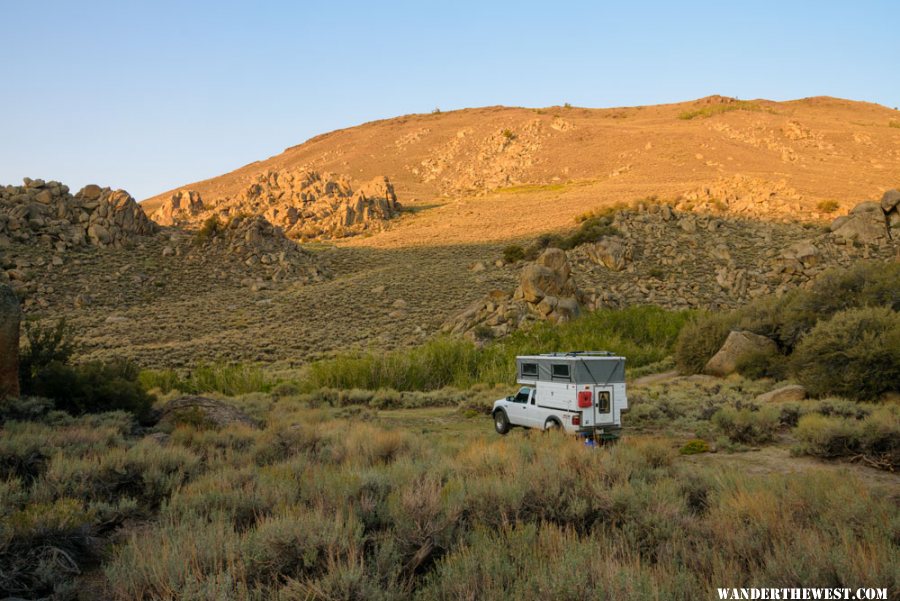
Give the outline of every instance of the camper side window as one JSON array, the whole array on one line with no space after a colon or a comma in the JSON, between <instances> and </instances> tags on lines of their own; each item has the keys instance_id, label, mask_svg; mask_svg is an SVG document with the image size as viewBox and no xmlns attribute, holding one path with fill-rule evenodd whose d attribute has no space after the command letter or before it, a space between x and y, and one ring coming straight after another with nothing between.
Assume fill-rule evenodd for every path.
<instances>
[{"instance_id":1,"label":"camper side window","mask_svg":"<svg viewBox=\"0 0 900 601\"><path fill-rule=\"evenodd\" d=\"M523 363L521 366L521 376L526 377L530 376L537 377L538 375L538 365L535 363Z\"/></svg>"},{"instance_id":2,"label":"camper side window","mask_svg":"<svg viewBox=\"0 0 900 601\"><path fill-rule=\"evenodd\" d=\"M551 367L551 374L553 378L570 379L570 366L566 364L553 364Z\"/></svg>"}]
</instances>

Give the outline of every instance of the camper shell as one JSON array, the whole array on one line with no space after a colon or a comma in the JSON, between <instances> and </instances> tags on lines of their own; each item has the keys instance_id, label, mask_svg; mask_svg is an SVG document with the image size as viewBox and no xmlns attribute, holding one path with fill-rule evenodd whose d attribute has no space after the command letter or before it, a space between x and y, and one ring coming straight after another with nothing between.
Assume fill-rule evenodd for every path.
<instances>
[{"instance_id":1,"label":"camper shell","mask_svg":"<svg viewBox=\"0 0 900 601\"><path fill-rule=\"evenodd\" d=\"M571 433L612 434L621 428L621 415L628 407L625 385L625 358L605 351L576 351L572 352L520 356L516 358L517 381L522 387L517 394L495 402L493 410L497 431L504 435L512 425L546 430L557 427Z\"/></svg>"}]
</instances>

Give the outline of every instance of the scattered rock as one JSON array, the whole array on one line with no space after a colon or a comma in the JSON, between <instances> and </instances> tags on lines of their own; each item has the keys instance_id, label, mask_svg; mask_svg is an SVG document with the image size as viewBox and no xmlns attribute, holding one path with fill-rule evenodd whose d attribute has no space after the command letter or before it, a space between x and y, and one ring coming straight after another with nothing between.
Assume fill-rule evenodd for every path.
<instances>
[{"instance_id":1,"label":"scattered rock","mask_svg":"<svg viewBox=\"0 0 900 601\"><path fill-rule=\"evenodd\" d=\"M155 421L160 425L173 425L181 421L193 421L198 420L215 427L220 428L235 424L258 428L259 424L244 412L222 401L200 396L184 396L175 399L166 404L155 417Z\"/></svg>"},{"instance_id":2,"label":"scattered rock","mask_svg":"<svg viewBox=\"0 0 900 601\"><path fill-rule=\"evenodd\" d=\"M705 374L723 377L733 373L736 369L738 361L744 356L751 352L764 351L777 352L777 347L775 342L768 338L748 331L731 331L721 349L707 362L703 370Z\"/></svg>"},{"instance_id":3,"label":"scattered rock","mask_svg":"<svg viewBox=\"0 0 900 601\"><path fill-rule=\"evenodd\" d=\"M804 400L807 396L807 391L802 385L787 385L757 396L755 400L759 402L783 402Z\"/></svg>"}]
</instances>

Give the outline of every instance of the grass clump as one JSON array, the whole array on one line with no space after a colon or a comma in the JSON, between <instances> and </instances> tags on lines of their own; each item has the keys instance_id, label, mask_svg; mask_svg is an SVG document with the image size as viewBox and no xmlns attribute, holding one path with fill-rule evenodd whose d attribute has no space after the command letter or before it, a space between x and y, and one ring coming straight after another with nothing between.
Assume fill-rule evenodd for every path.
<instances>
[{"instance_id":1,"label":"grass clump","mask_svg":"<svg viewBox=\"0 0 900 601\"><path fill-rule=\"evenodd\" d=\"M261 392L271 392L280 384L260 366L249 364L210 363L212 364L200 364L188 372L180 373L172 369L158 370L145 370L140 373L140 381L149 390L158 389L164 394L174 391L193 394L216 392L229 396L233 396Z\"/></svg>"},{"instance_id":2,"label":"grass clump","mask_svg":"<svg viewBox=\"0 0 900 601\"><path fill-rule=\"evenodd\" d=\"M840 205L837 201L831 200L823 200L818 203L816 208L821 212L826 213L832 213L838 209Z\"/></svg>"},{"instance_id":3,"label":"grass clump","mask_svg":"<svg viewBox=\"0 0 900 601\"><path fill-rule=\"evenodd\" d=\"M708 442L702 439L692 439L685 444L678 452L682 455L692 455L710 452L711 450Z\"/></svg>"},{"instance_id":4,"label":"grass clump","mask_svg":"<svg viewBox=\"0 0 900 601\"><path fill-rule=\"evenodd\" d=\"M772 441L780 423L780 411L774 407L766 407L759 409L753 407L745 408L724 407L713 415L712 422L731 442L740 444L757 445Z\"/></svg>"}]
</instances>

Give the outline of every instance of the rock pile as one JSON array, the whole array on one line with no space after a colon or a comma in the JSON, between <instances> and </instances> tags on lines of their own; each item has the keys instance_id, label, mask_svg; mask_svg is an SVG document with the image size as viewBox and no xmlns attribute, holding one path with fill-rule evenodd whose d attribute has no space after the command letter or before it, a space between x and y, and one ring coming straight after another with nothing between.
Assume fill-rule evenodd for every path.
<instances>
[{"instance_id":1,"label":"rock pile","mask_svg":"<svg viewBox=\"0 0 900 601\"><path fill-rule=\"evenodd\" d=\"M570 266L564 251L554 248L548 248L534 262L525 266L520 274L519 285L512 294L499 290L493 291L444 324L443 331L458 334L464 334L477 339L500 337L530 321L541 319L557 323L568 321L579 315L581 295L572 276Z\"/></svg>"},{"instance_id":2,"label":"rock pile","mask_svg":"<svg viewBox=\"0 0 900 601\"><path fill-rule=\"evenodd\" d=\"M18 300L11 287L0 282L0 401L6 396L19 396L19 375L18 370L19 348L20 322L21 315Z\"/></svg>"},{"instance_id":3,"label":"rock pile","mask_svg":"<svg viewBox=\"0 0 900 601\"><path fill-rule=\"evenodd\" d=\"M830 267L847 266L860 259L893 260L898 243L885 235L851 244L837 232L832 233L810 226L677 211L666 205L644 204L633 210L618 211L611 224L618 233L567 251L549 249L537 263L524 266L516 292L495 290L443 324L444 331L485 338L501 336L532 320L544 318L562 322L576 314L578 309L620 308L638 304L655 304L668 308L732 309L760 296L780 295L797 286L803 286ZM897 210L891 195L887 195L887 219ZM555 267L555 275L549 277L541 265ZM886 232L882 216L881 229Z\"/></svg>"},{"instance_id":4,"label":"rock pile","mask_svg":"<svg viewBox=\"0 0 900 601\"><path fill-rule=\"evenodd\" d=\"M729 213L739 216L768 219L777 218L792 220L804 212L801 203L803 197L783 180L777 182L773 182L742 175L736 175L729 178L722 178L715 182L685 193L675 204L676 210L716 214Z\"/></svg>"},{"instance_id":5,"label":"rock pile","mask_svg":"<svg viewBox=\"0 0 900 601\"><path fill-rule=\"evenodd\" d=\"M399 214L400 207L391 182L385 177L377 177L354 190L348 178L304 169L300 170L270 170L257 175L239 195L211 201L201 198L199 192L182 189L161 205L152 218L162 225L197 225L212 217L227 219L240 215L260 215L273 224L282 228L288 237L304 240L338 238L369 230L378 230L385 227L386 222Z\"/></svg>"},{"instance_id":6,"label":"rock pile","mask_svg":"<svg viewBox=\"0 0 900 601\"><path fill-rule=\"evenodd\" d=\"M135 241L135 237L153 234L157 226L148 219L141 208L127 192L93 185L86 186L72 197L67 186L55 181L47 182L25 178L23 186L0 186L0 247L16 242L40 241L60 252L70 248L88 244L104 247L108 246L121 247Z\"/></svg>"},{"instance_id":7,"label":"rock pile","mask_svg":"<svg viewBox=\"0 0 900 601\"><path fill-rule=\"evenodd\" d=\"M185 253L190 260L209 262L220 265L224 263L241 263L252 270L256 277L245 278L245 286L264 288L263 281L277 282L288 278L305 283L324 280L328 275L327 270L307 251L284 235L283 231L259 215L239 215L222 224L197 233L189 244L184 244L176 250L168 246L162 252L167 255Z\"/></svg>"}]
</instances>

